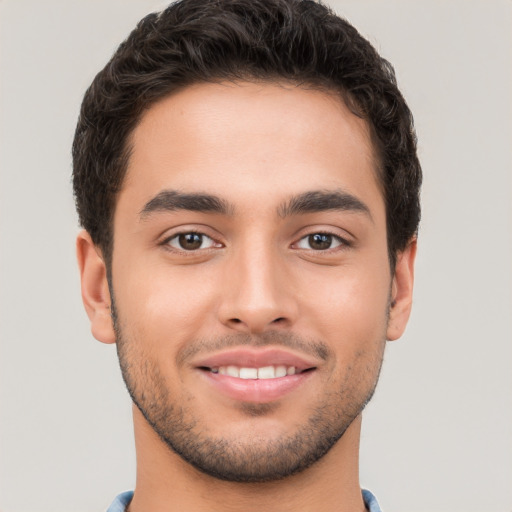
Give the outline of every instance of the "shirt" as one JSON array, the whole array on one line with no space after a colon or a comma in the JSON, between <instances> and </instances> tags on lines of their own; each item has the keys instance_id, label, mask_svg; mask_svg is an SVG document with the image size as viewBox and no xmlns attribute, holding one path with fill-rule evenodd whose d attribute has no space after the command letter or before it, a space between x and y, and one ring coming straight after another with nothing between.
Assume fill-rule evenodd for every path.
<instances>
[{"instance_id":1,"label":"shirt","mask_svg":"<svg viewBox=\"0 0 512 512\"><path fill-rule=\"evenodd\" d=\"M108 509L107 512L125 512L126 507L130 502L133 496L133 491L128 491L118 495L114 501ZM380 507L374 495L370 491L363 489L362 492L363 500L368 511L369 512L382 512Z\"/></svg>"}]
</instances>

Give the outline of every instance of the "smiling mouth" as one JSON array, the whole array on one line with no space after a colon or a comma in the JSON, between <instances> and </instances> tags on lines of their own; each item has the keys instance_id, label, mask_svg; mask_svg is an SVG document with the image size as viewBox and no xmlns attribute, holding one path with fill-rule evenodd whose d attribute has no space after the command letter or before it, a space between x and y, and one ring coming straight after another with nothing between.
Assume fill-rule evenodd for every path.
<instances>
[{"instance_id":1,"label":"smiling mouth","mask_svg":"<svg viewBox=\"0 0 512 512\"><path fill-rule=\"evenodd\" d=\"M214 374L224 375L235 378L246 380L261 380L278 379L283 377L296 375L311 371L315 369L315 367L300 369L295 366L275 365L270 365L256 368L254 367L243 367L232 365L225 365L227 366L211 367L199 367L200 370Z\"/></svg>"}]
</instances>

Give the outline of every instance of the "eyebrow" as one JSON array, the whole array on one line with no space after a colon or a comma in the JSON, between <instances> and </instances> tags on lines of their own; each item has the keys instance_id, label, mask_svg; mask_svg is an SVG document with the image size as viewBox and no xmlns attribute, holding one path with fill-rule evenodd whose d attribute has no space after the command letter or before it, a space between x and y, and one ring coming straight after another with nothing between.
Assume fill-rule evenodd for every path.
<instances>
[{"instance_id":1,"label":"eyebrow","mask_svg":"<svg viewBox=\"0 0 512 512\"><path fill-rule=\"evenodd\" d=\"M281 217L286 217L299 214L313 213L332 210L336 211L360 212L368 215L371 220L372 218L369 207L355 196L342 190L332 191L325 191L320 190L314 191L306 192L292 198L278 209L278 212Z\"/></svg>"},{"instance_id":2,"label":"eyebrow","mask_svg":"<svg viewBox=\"0 0 512 512\"><path fill-rule=\"evenodd\" d=\"M164 190L146 203L140 213L140 217L143 219L155 212L159 212L185 210L200 212L206 212L222 214L226 215L231 213L232 209L228 203L222 199L209 194L197 193L184 193L174 190Z\"/></svg>"},{"instance_id":3,"label":"eyebrow","mask_svg":"<svg viewBox=\"0 0 512 512\"><path fill-rule=\"evenodd\" d=\"M372 217L368 206L352 194L340 190L334 191L318 191L309 191L293 197L285 203L278 207L278 215L283 218L296 215L326 211L337 211L360 212ZM204 193L184 193L174 190L163 190L146 203L140 213L140 217L144 219L153 213L160 212L184 210L200 212L216 213L226 215L233 215L235 207L223 199L216 196Z\"/></svg>"}]
</instances>

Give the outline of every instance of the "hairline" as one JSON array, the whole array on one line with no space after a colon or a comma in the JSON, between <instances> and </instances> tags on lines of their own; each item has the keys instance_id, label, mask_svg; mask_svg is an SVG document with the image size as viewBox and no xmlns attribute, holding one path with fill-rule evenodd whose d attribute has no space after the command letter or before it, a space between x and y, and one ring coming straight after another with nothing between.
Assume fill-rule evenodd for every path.
<instances>
[{"instance_id":1,"label":"hairline","mask_svg":"<svg viewBox=\"0 0 512 512\"><path fill-rule=\"evenodd\" d=\"M283 87L287 85L302 89L321 92L340 102L354 115L364 121L372 165L375 176L377 186L385 205L386 221L386 236L389 261L392 275L394 272L394 266L399 250L392 252L389 242L388 215L387 198L381 145L371 119L363 114L358 106L357 100L349 91L330 80L319 77L316 81L314 77L307 80L300 80L283 76L278 74L266 76L245 72L238 75L228 75L195 80L174 86L170 84L168 93L164 93L145 103L144 108L134 116L134 122L127 134L119 157L121 179L119 187L113 194L113 201L107 228L108 236L106 242L107 248L100 247L108 273L111 273L112 261L115 241L114 230L114 219L119 195L122 191L127 179L131 159L134 148L134 133L147 113L157 104L191 87L201 85L230 83L235 85L248 84L274 85Z\"/></svg>"}]
</instances>

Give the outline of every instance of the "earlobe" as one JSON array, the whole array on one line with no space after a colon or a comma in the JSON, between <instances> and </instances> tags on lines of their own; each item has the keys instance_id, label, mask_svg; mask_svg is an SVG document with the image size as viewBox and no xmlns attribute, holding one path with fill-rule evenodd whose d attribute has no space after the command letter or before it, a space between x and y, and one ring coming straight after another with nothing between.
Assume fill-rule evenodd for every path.
<instances>
[{"instance_id":1,"label":"earlobe","mask_svg":"<svg viewBox=\"0 0 512 512\"><path fill-rule=\"evenodd\" d=\"M86 311L91 323L91 332L96 339L104 343L115 343L115 334L111 314L111 299L108 284L106 267L100 251L93 242L88 232L83 230L77 235L76 249L81 281L81 288L82 298Z\"/></svg>"},{"instance_id":2,"label":"earlobe","mask_svg":"<svg viewBox=\"0 0 512 512\"><path fill-rule=\"evenodd\" d=\"M405 250L397 255L397 260L392 285L390 301L390 308L387 332L387 339L391 341L399 338L404 332L411 312L414 277L414 263L416 254L417 242L415 238L410 241Z\"/></svg>"}]
</instances>

